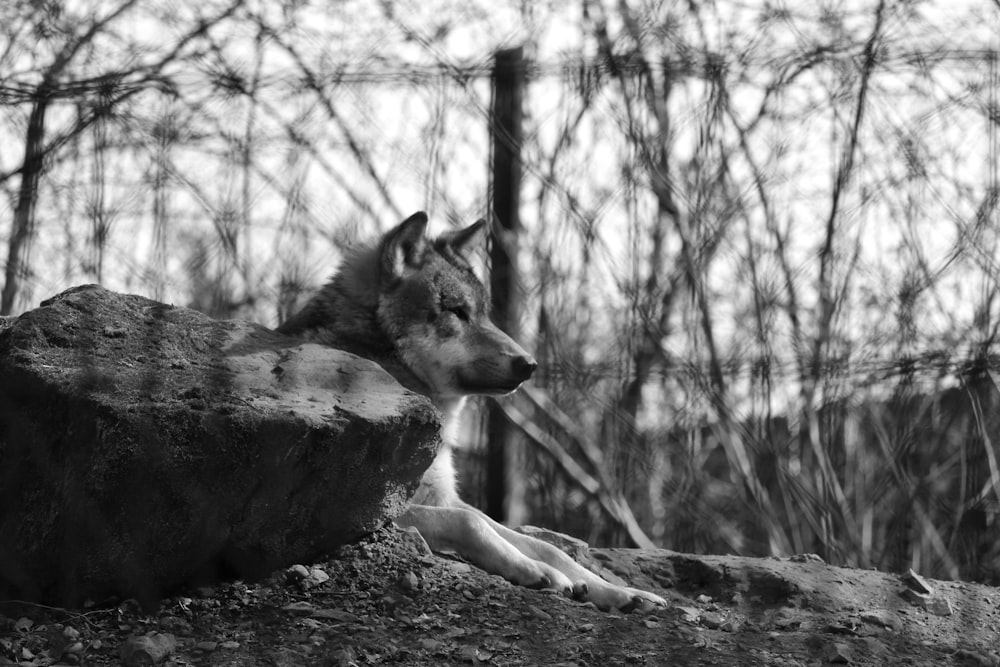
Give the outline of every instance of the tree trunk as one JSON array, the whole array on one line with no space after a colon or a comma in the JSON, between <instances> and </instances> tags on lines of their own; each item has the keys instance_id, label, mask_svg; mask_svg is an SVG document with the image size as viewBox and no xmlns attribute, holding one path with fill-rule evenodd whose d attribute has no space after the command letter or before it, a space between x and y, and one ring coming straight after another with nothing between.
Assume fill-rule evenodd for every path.
<instances>
[{"instance_id":1,"label":"tree trunk","mask_svg":"<svg viewBox=\"0 0 1000 667\"><path fill-rule=\"evenodd\" d=\"M22 279L26 273L26 262L28 245L34 232L34 212L39 183L44 167L44 150L45 120L49 99L46 90L40 90L33 104L27 128L24 162L21 171L21 180L9 243L4 285L0 299L0 315L8 315L12 312Z\"/></svg>"}]
</instances>

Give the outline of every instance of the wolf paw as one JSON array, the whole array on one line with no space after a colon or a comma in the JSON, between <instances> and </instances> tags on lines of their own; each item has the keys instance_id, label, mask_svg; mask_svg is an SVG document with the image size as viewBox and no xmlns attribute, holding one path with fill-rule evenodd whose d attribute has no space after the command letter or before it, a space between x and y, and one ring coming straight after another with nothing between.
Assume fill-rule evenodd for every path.
<instances>
[{"instance_id":1,"label":"wolf paw","mask_svg":"<svg viewBox=\"0 0 1000 667\"><path fill-rule=\"evenodd\" d=\"M654 610L666 608L667 604L665 599L653 593L632 588L622 587L605 582L594 582L590 584L582 580L574 583L573 597L580 600L593 602L598 608L606 611L614 609L626 613L648 613Z\"/></svg>"},{"instance_id":2,"label":"wolf paw","mask_svg":"<svg viewBox=\"0 0 1000 667\"><path fill-rule=\"evenodd\" d=\"M506 578L513 583L532 589L549 589L557 591L567 596L572 596L573 586L569 579L559 571L537 562L532 562L531 566L517 576Z\"/></svg>"}]
</instances>

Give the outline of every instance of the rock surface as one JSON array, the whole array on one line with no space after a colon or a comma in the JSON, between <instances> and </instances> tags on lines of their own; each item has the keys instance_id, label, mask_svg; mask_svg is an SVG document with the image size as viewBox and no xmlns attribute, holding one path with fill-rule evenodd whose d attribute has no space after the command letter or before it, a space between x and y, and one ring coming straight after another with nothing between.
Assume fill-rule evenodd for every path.
<instances>
[{"instance_id":1,"label":"rock surface","mask_svg":"<svg viewBox=\"0 0 1000 667\"><path fill-rule=\"evenodd\" d=\"M216 321L194 311L88 286L70 289L20 317L0 323L0 596L72 604L116 594L150 603L183 582L224 573L251 578L297 562L308 562L379 527L400 512L439 445L439 417L427 399L405 390L375 364L343 352L295 340L243 321Z\"/></svg>"}]
</instances>

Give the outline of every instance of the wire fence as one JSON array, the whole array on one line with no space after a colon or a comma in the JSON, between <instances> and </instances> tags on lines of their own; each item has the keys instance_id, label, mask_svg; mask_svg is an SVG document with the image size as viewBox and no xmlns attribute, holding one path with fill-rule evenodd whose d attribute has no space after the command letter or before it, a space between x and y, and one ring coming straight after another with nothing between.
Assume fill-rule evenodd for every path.
<instances>
[{"instance_id":1,"label":"wire fence","mask_svg":"<svg viewBox=\"0 0 1000 667\"><path fill-rule=\"evenodd\" d=\"M419 209L429 210L439 231L488 212L491 54L517 37L527 48L520 253L524 335L542 363L536 383L549 399L509 404L525 435L524 515L601 542L629 543L622 502L656 543L678 549L764 553L815 551L837 562L868 566L920 565L926 573L998 580L996 435L987 416L996 404L993 345L1000 322L998 75L995 5L973 3L946 9L861 4L851 10L770 12L733 2L731 20L722 7L670 11L550 9L501 25L473 4L440 24L403 3L328 8L308 3L205 2L196 12L165 14L154 4L55 3L61 14L18 2L0 10L5 40L0 57L0 160L5 260L4 314L20 312L70 285L91 281L221 315L276 325L331 275L344 250ZM601 484L593 494L559 462L564 453ZM476 480L478 455L471 451L467 477ZM921 421L945 409L950 419Z\"/></svg>"}]
</instances>

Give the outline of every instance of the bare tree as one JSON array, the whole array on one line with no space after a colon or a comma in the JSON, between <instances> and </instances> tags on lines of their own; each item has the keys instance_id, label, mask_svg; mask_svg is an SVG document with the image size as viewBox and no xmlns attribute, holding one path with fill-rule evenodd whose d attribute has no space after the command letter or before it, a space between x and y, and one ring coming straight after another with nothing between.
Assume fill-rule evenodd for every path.
<instances>
[{"instance_id":1,"label":"bare tree","mask_svg":"<svg viewBox=\"0 0 1000 667\"><path fill-rule=\"evenodd\" d=\"M93 278L232 316L255 317L270 324L290 311L299 293L322 283L350 244L431 203L436 224L475 219L487 212L491 55L524 39L521 235L522 337L542 363L534 390L503 404L503 415L530 444L523 479L529 518L599 541L750 553L817 552L838 562L892 566L920 561L947 572L990 565L988 546L972 554L970 526L999 497L988 369L1000 321L997 215L997 72L995 3L961 6L881 2L795 7L728 2L675 4L604 1L534 5L473 2L447 15L404 3L264 3L212 0L167 13L158 2L0 3L0 106L0 133L18 152L0 151L0 178L11 212L0 312L14 312L35 291ZM465 462L474 476L481 452L472 448ZM920 421L947 408L954 420Z\"/></svg>"},{"instance_id":2,"label":"bare tree","mask_svg":"<svg viewBox=\"0 0 1000 667\"><path fill-rule=\"evenodd\" d=\"M25 139L24 159L19 171L21 180L8 249L4 286L0 296L0 315L7 315L12 311L22 271L23 255L34 231L34 211L46 156L46 117L53 98L59 96L61 79L81 51L86 47L113 21L134 7L138 0L125 0L117 8L102 16L92 16L87 27L77 34L73 34L59 47L50 63L41 68L41 79L29 96L31 104ZM52 19L57 11L52 7L37 9L42 15L31 18L44 22Z\"/></svg>"},{"instance_id":3,"label":"bare tree","mask_svg":"<svg viewBox=\"0 0 1000 667\"><path fill-rule=\"evenodd\" d=\"M101 134L104 121L116 107L147 87L169 85L162 75L164 68L179 58L190 43L236 10L243 0L235 0L213 17L200 19L162 52L153 54L145 61L118 68L95 68L93 64L96 43L112 32L115 24L136 11L141 0L124 0L118 6L104 13L94 11L82 16L73 15L59 3L36 6L34 13L22 18L38 34L51 36L53 54L48 58L32 52L32 56L40 60L33 65L39 80L18 82L9 88L20 91L20 100L30 105L24 144L24 158L18 170L3 175L3 181L16 174L21 176L8 247L4 286L0 296L0 314L11 313L26 267L26 251L35 232L35 212L40 183L47 164L56 159L59 150L84 130L96 126ZM47 120L52 104L66 100L87 100L86 110L67 128L49 139ZM97 238L106 231L99 229L95 233Z\"/></svg>"}]
</instances>

